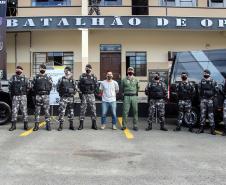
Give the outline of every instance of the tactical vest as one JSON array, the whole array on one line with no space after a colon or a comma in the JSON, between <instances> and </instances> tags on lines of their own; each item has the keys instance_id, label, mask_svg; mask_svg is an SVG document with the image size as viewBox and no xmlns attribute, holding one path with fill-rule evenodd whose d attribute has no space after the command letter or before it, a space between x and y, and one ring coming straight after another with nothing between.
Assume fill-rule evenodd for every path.
<instances>
[{"instance_id":1,"label":"tactical vest","mask_svg":"<svg viewBox=\"0 0 226 185\"><path fill-rule=\"evenodd\" d=\"M39 73L36 77L36 79L35 83L34 88L37 94L41 94L39 95L46 94L50 94L51 88L52 88L52 84L49 81L49 77L46 75L39 75Z\"/></svg>"},{"instance_id":2,"label":"tactical vest","mask_svg":"<svg viewBox=\"0 0 226 185\"><path fill-rule=\"evenodd\" d=\"M192 87L190 83L189 82L187 83L180 82L179 84L178 93L178 97L180 100L184 100L191 99L192 97Z\"/></svg>"},{"instance_id":3,"label":"tactical vest","mask_svg":"<svg viewBox=\"0 0 226 185\"><path fill-rule=\"evenodd\" d=\"M62 77L61 83L59 85L59 93L60 97L65 96L73 96L75 92L74 80L73 79L69 79L64 77Z\"/></svg>"},{"instance_id":4,"label":"tactical vest","mask_svg":"<svg viewBox=\"0 0 226 185\"><path fill-rule=\"evenodd\" d=\"M149 98L152 99L163 99L165 96L163 87L162 82L153 82L149 85L148 90Z\"/></svg>"},{"instance_id":5,"label":"tactical vest","mask_svg":"<svg viewBox=\"0 0 226 185\"><path fill-rule=\"evenodd\" d=\"M82 74L81 78L79 84L80 82L80 89L82 93L87 94L91 94L95 92L96 84L96 79L94 75L93 74L89 75L86 75L85 73L83 74Z\"/></svg>"},{"instance_id":6,"label":"tactical vest","mask_svg":"<svg viewBox=\"0 0 226 185\"><path fill-rule=\"evenodd\" d=\"M11 92L13 96L26 95L27 93L27 86L25 76L19 76L15 75L11 78L13 78L11 90Z\"/></svg>"},{"instance_id":7,"label":"tactical vest","mask_svg":"<svg viewBox=\"0 0 226 185\"><path fill-rule=\"evenodd\" d=\"M215 92L215 88L213 82L213 80L206 80L202 79L201 82L200 92L200 96L203 98L211 98L213 97Z\"/></svg>"}]
</instances>

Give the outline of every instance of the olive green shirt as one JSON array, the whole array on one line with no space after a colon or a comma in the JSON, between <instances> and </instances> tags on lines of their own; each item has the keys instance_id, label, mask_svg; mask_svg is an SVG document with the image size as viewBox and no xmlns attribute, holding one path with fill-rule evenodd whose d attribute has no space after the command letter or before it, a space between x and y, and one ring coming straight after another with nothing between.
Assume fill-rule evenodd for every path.
<instances>
[{"instance_id":1,"label":"olive green shirt","mask_svg":"<svg viewBox=\"0 0 226 185\"><path fill-rule=\"evenodd\" d=\"M138 95L139 88L140 88L139 84L139 80L134 77L134 75L130 80L128 77L128 76L122 80L122 92L124 95L129 94L136 94Z\"/></svg>"}]
</instances>

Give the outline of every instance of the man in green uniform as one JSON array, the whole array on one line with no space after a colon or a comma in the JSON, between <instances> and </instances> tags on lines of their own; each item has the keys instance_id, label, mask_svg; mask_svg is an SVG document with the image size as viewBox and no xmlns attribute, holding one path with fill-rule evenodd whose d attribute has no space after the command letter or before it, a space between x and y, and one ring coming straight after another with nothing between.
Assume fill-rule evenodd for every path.
<instances>
[{"instance_id":1,"label":"man in green uniform","mask_svg":"<svg viewBox=\"0 0 226 185\"><path fill-rule=\"evenodd\" d=\"M122 92L124 97L123 104L123 115L122 126L122 130L125 130L126 128L128 116L129 111L131 105L133 112L133 130L136 131L138 130L137 124L138 120L138 93L140 86L139 88L139 83L138 79L135 78L134 73L134 69L131 67L129 67L127 71L127 77L122 80Z\"/></svg>"}]
</instances>

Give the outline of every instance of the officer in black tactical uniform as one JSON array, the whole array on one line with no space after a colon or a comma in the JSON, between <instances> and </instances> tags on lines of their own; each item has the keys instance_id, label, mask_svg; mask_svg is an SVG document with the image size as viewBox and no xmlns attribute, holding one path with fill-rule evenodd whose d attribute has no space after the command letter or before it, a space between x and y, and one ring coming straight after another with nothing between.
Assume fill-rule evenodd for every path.
<instances>
[{"instance_id":1,"label":"officer in black tactical uniform","mask_svg":"<svg viewBox=\"0 0 226 185\"><path fill-rule=\"evenodd\" d=\"M157 115L160 121L160 130L164 131L168 131L165 127L165 100L163 99L167 99L167 91L166 84L162 81L160 79L160 75L157 71L154 76L154 80L153 78L152 81L148 83L145 89L145 93L148 97L149 101L149 109L148 126L146 129L146 131L152 130L152 124L154 121L155 115Z\"/></svg>"},{"instance_id":2,"label":"officer in black tactical uniform","mask_svg":"<svg viewBox=\"0 0 226 185\"><path fill-rule=\"evenodd\" d=\"M95 75L91 73L92 67L90 64L87 64L86 67L86 73L84 73L81 75L79 80L78 87L80 90L81 107L80 108L80 124L78 130L82 130L85 117L86 110L87 108L87 104L90 105L91 109L92 128L92 129L96 130L98 129L96 123L96 109L95 100L95 96L94 94L97 87L97 79Z\"/></svg>"},{"instance_id":3,"label":"officer in black tactical uniform","mask_svg":"<svg viewBox=\"0 0 226 185\"><path fill-rule=\"evenodd\" d=\"M9 92L12 98L12 125L9 131L12 131L16 129L16 123L19 109L21 108L23 116L24 122L24 130L28 130L28 122L27 103L27 92L29 88L29 80L23 74L23 69L21 66L17 66L16 69L16 74L12 76L9 82Z\"/></svg>"},{"instance_id":4,"label":"officer in black tactical uniform","mask_svg":"<svg viewBox=\"0 0 226 185\"><path fill-rule=\"evenodd\" d=\"M204 131L204 127L206 120L206 116L208 115L209 122L211 127L211 133L212 135L216 135L215 131L214 112L214 98L216 95L218 90L217 87L217 82L213 80L210 76L210 71L206 69L203 74L204 77L199 84L199 88L200 102L200 110L201 114L200 119L200 128L197 133L203 133Z\"/></svg>"},{"instance_id":5,"label":"officer in black tactical uniform","mask_svg":"<svg viewBox=\"0 0 226 185\"><path fill-rule=\"evenodd\" d=\"M59 121L60 125L59 126L58 131L61 131L63 128L64 117L67 106L68 106L68 119L70 124L69 129L74 130L75 130L74 125L73 127L74 109L74 96L77 90L77 85L75 81L74 79L73 81L73 76L71 72L71 68L69 67L65 67L64 72L65 74L66 75L59 79L59 80L57 84L57 90L59 93L60 97L59 116Z\"/></svg>"},{"instance_id":6,"label":"officer in black tactical uniform","mask_svg":"<svg viewBox=\"0 0 226 185\"><path fill-rule=\"evenodd\" d=\"M177 127L173 130L175 131L179 131L181 130L181 126L184 118L186 116L191 118L192 100L192 98L195 92L195 88L188 80L188 76L186 72L182 72L181 75L181 81L176 86L176 90L178 98L178 114ZM188 123L187 123L189 127L189 131L192 132L193 132L193 124L195 123L190 122Z\"/></svg>"},{"instance_id":7,"label":"officer in black tactical uniform","mask_svg":"<svg viewBox=\"0 0 226 185\"><path fill-rule=\"evenodd\" d=\"M32 83L33 85L33 89L36 95L35 100L36 100L35 107L35 126L33 130L35 131L39 130L40 115L41 107L43 107L45 113L46 129L46 130L51 131L50 120L50 114L49 95L52 88L52 80L50 76L49 76L45 73L46 69L46 67L43 63L41 66L40 64L40 73L35 76Z\"/></svg>"}]
</instances>

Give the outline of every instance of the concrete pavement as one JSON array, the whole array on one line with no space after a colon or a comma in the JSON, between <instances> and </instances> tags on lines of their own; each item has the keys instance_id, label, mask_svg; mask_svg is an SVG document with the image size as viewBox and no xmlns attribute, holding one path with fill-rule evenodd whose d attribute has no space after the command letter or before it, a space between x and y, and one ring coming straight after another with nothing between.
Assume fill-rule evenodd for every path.
<instances>
[{"instance_id":1,"label":"concrete pavement","mask_svg":"<svg viewBox=\"0 0 226 185\"><path fill-rule=\"evenodd\" d=\"M80 184L85 185L154 185L193 185L225 185L226 163L226 138L219 135L215 136L206 133L198 135L194 133L189 133L185 127L181 132L173 132L175 121L174 119L167 119L169 131L165 132L159 130L159 125L154 125L154 129L148 132L144 131L146 124L146 119L139 119L139 132L130 131L134 139L128 139L122 130L113 131L110 124L106 127L108 129L95 131L90 129L91 125L91 121L87 118L85 121L85 129L81 131L72 131L68 130L68 123L63 127L65 128L62 132L57 131L57 124L53 125L53 131L47 132L44 128L37 132L33 132L25 137L19 135L24 132L22 122L17 125L17 130L13 132L8 131L9 125L0 126L0 184L5 185L68 185ZM28 125L33 127L33 122ZM128 128L132 128L131 124ZM78 120L76 124L78 127Z\"/></svg>"}]
</instances>

